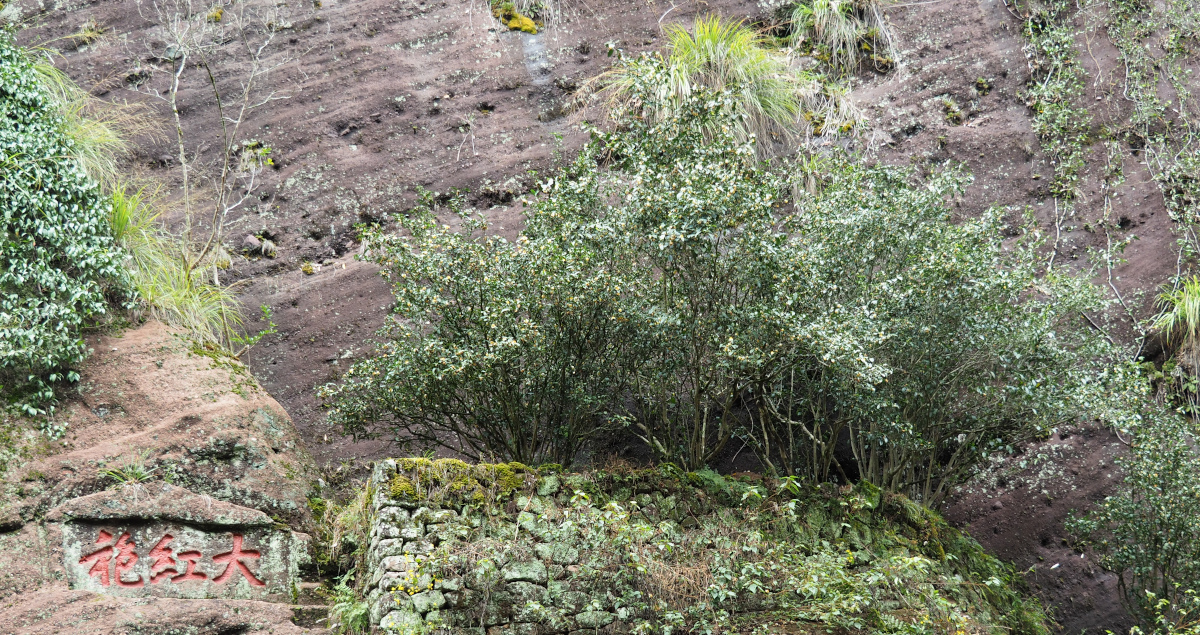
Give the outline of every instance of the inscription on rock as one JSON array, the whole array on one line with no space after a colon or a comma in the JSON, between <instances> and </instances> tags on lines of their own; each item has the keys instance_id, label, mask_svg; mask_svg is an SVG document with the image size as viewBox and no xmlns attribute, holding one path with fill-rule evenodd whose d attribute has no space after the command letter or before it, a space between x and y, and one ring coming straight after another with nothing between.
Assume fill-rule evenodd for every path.
<instances>
[{"instance_id":1,"label":"inscription on rock","mask_svg":"<svg viewBox=\"0 0 1200 635\"><path fill-rule=\"evenodd\" d=\"M67 523L64 527L68 581L71 588L120 595L148 595L190 598L213 598L275 599L269 596L290 596L292 584L289 562L291 537L284 532L247 529L227 531L206 531L193 527L161 523L99 525L88 523Z\"/></svg>"},{"instance_id":2,"label":"inscription on rock","mask_svg":"<svg viewBox=\"0 0 1200 635\"><path fill-rule=\"evenodd\" d=\"M49 514L50 520L62 523L64 559L69 587L110 595L248 599L290 602L299 582L299 565L308 559L307 536L278 528L263 512L217 501L170 485L158 484L136 491L112 490L72 500Z\"/></svg>"}]
</instances>

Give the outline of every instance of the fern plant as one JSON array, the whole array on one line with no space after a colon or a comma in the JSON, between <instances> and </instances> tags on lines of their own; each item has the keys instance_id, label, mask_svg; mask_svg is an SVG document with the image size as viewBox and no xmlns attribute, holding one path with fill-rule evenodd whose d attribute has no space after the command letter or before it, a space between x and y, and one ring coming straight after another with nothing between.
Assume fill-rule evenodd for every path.
<instances>
[{"instance_id":1,"label":"fern plant","mask_svg":"<svg viewBox=\"0 0 1200 635\"><path fill-rule=\"evenodd\" d=\"M364 635L370 632L370 611L369 604L362 599L352 584L355 576L354 571L350 571L339 579L338 583L333 589L328 621L332 632L342 635Z\"/></svg>"}]
</instances>

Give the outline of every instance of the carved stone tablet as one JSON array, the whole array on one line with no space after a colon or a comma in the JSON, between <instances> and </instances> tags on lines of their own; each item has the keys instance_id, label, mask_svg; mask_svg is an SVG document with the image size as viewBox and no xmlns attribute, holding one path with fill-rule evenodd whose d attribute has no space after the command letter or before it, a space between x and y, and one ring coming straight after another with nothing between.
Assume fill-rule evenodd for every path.
<instances>
[{"instance_id":1,"label":"carved stone tablet","mask_svg":"<svg viewBox=\"0 0 1200 635\"><path fill-rule=\"evenodd\" d=\"M63 523L64 561L70 588L123 596L155 596L189 598L236 598L289 602L299 582L298 566L308 558L304 536L280 529L262 512L218 501L163 483L103 492L72 500L55 510L49 518Z\"/></svg>"}]
</instances>

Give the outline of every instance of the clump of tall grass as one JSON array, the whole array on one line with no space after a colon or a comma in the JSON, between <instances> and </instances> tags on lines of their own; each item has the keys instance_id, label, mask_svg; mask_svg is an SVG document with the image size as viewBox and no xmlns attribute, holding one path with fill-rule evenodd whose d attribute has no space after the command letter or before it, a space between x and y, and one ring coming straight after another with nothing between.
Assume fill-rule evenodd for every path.
<instances>
[{"instance_id":1,"label":"clump of tall grass","mask_svg":"<svg viewBox=\"0 0 1200 635\"><path fill-rule=\"evenodd\" d=\"M787 58L766 49L761 35L741 22L725 21L717 17L701 17L696 20L691 32L678 25L668 26L669 50L666 60L666 72L658 79L654 105L643 103L635 98L634 85L657 64L655 59L643 58L625 61L599 78L602 89L607 93L607 106L617 118L628 112L641 110L643 116L656 120L669 119L699 89L732 90L736 97L735 109L743 124L734 133L741 141L753 134L761 138L783 137L790 138L804 133L803 121L799 115L820 91L818 83L790 67Z\"/></svg>"},{"instance_id":2,"label":"clump of tall grass","mask_svg":"<svg viewBox=\"0 0 1200 635\"><path fill-rule=\"evenodd\" d=\"M220 265L221 250L208 266L189 270L179 240L163 232L160 226L152 194L142 187L136 190L118 182L111 195L110 229L115 240L129 255L128 267L135 287L151 315L162 322L185 329L200 343L219 345L226 344L234 330L243 324L236 299L230 289L207 281L209 270Z\"/></svg>"},{"instance_id":3,"label":"clump of tall grass","mask_svg":"<svg viewBox=\"0 0 1200 635\"><path fill-rule=\"evenodd\" d=\"M354 588L360 590L366 581L367 564L366 560L375 513L374 508L375 486L369 479L355 488L353 497L343 505L326 500L316 519L316 537L320 548L318 561L331 565L334 569L360 573Z\"/></svg>"},{"instance_id":4,"label":"clump of tall grass","mask_svg":"<svg viewBox=\"0 0 1200 635\"><path fill-rule=\"evenodd\" d=\"M246 339L239 334L243 321L234 292L220 284L215 272L229 265L229 254L221 247L210 250L202 262L192 262L185 251L188 247L180 238L166 233L158 222L157 201L145 188L134 189L122 180L121 161L133 149L129 139L139 136L156 136L157 129L148 109L138 105L111 103L95 98L46 60L34 60L34 69L51 108L60 115L62 133L71 140L69 155L63 160L73 160L110 195L109 227L116 243L128 253L128 269L136 290L152 316L163 322L186 330L198 343L214 345L232 352Z\"/></svg>"},{"instance_id":5,"label":"clump of tall grass","mask_svg":"<svg viewBox=\"0 0 1200 635\"><path fill-rule=\"evenodd\" d=\"M62 132L71 140L71 156L89 176L109 190L120 180L120 161L133 149L128 139L141 135L155 135L156 129L149 108L136 104L120 104L97 99L79 86L47 60L35 60L34 69L51 105L62 117Z\"/></svg>"},{"instance_id":6,"label":"clump of tall grass","mask_svg":"<svg viewBox=\"0 0 1200 635\"><path fill-rule=\"evenodd\" d=\"M890 34L883 16L879 0L802 0L792 6L790 18L792 29L790 38L793 46L812 48L815 56L826 61L837 74L851 74L864 60L869 59L880 69L891 66L892 62L887 53L892 47Z\"/></svg>"},{"instance_id":7,"label":"clump of tall grass","mask_svg":"<svg viewBox=\"0 0 1200 635\"><path fill-rule=\"evenodd\" d=\"M1158 295L1157 304L1162 311L1153 322L1154 328L1163 334L1169 343L1188 350L1194 355L1194 350L1200 343L1200 277L1194 276L1189 279L1185 279L1175 288Z\"/></svg>"},{"instance_id":8,"label":"clump of tall grass","mask_svg":"<svg viewBox=\"0 0 1200 635\"><path fill-rule=\"evenodd\" d=\"M678 25L666 27L670 48L665 58L646 56L624 61L597 79L601 91L607 95L607 106L613 116L619 118L633 112L653 120L664 120L677 115L677 110L700 88L733 93L735 118L742 123L732 133L741 142L755 135L760 156L776 143L788 144L809 135L848 130L857 122L856 112L845 94L794 68L787 54L769 49L763 35L740 21L729 21L710 16L698 18L690 31ZM653 73L656 87L652 105L636 98L634 86Z\"/></svg>"}]
</instances>

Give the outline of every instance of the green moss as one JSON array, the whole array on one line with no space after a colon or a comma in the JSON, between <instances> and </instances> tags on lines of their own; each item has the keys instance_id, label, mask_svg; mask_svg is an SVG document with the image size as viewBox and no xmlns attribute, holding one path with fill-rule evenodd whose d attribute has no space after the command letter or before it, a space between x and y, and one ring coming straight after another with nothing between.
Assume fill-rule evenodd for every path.
<instances>
[{"instance_id":1,"label":"green moss","mask_svg":"<svg viewBox=\"0 0 1200 635\"><path fill-rule=\"evenodd\" d=\"M444 470L448 472L453 471L459 473L471 472L471 466L462 460L449 458L447 459L439 459L433 462L433 465L439 469Z\"/></svg>"},{"instance_id":2,"label":"green moss","mask_svg":"<svg viewBox=\"0 0 1200 635\"><path fill-rule=\"evenodd\" d=\"M429 467L433 465L433 461L426 458L411 457L398 459L397 464L400 470L409 472Z\"/></svg>"},{"instance_id":3,"label":"green moss","mask_svg":"<svg viewBox=\"0 0 1200 635\"><path fill-rule=\"evenodd\" d=\"M322 516L328 507L328 502L323 498L316 496L310 496L307 500L308 506L314 517L318 518Z\"/></svg>"},{"instance_id":4,"label":"green moss","mask_svg":"<svg viewBox=\"0 0 1200 635\"><path fill-rule=\"evenodd\" d=\"M416 491L412 481L408 477L400 474L394 476L389 485L389 492L392 498L403 500L412 500L416 498Z\"/></svg>"},{"instance_id":5,"label":"green moss","mask_svg":"<svg viewBox=\"0 0 1200 635\"><path fill-rule=\"evenodd\" d=\"M508 29L534 34L538 32L537 26L531 18L520 14L515 14L507 23Z\"/></svg>"}]
</instances>

